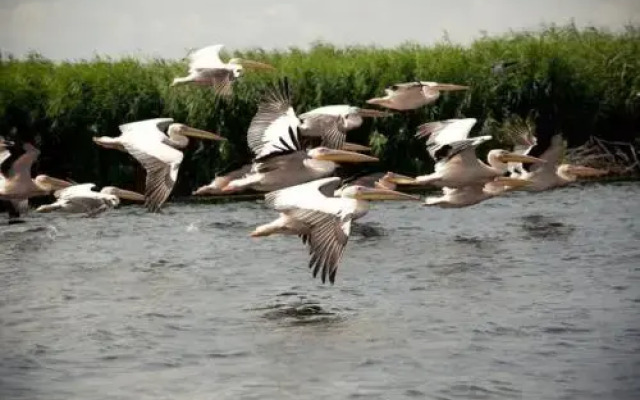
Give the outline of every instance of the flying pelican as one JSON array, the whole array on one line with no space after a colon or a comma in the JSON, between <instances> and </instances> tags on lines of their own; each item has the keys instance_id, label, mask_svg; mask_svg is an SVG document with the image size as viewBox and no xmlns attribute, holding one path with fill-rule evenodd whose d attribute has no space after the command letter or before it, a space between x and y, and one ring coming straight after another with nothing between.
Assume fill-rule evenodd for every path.
<instances>
[{"instance_id":1,"label":"flying pelican","mask_svg":"<svg viewBox=\"0 0 640 400\"><path fill-rule=\"evenodd\" d=\"M509 162L538 163L545 161L534 157L512 153L499 149L491 150L487 156L488 165L479 160L474 152L478 145L491 139L491 136L483 136L468 138L468 134L477 121L474 117L465 119L452 119L424 124L419 127L417 137L429 137L427 141L427 149L432 158L436 161L435 172L431 174L417 177L414 183L421 184L427 184L442 187L458 188L462 186L484 184L489 182L502 175L506 172Z\"/></svg>"},{"instance_id":2,"label":"flying pelican","mask_svg":"<svg viewBox=\"0 0 640 400\"><path fill-rule=\"evenodd\" d=\"M294 234L300 236L304 244L308 244L311 257L309 266L313 271L313 278L321 271L321 279L323 283L328 279L333 285L339 263L350 235L352 221L364 216L369 210L368 200L420 200L417 197L385 189L371 188L360 186L350 186L342 191L340 197L332 197L340 184L340 177L329 177L268 193L265 197L266 204L280 213L280 217L271 223L260 226L249 235L255 237L268 236L274 234Z\"/></svg>"},{"instance_id":3,"label":"flying pelican","mask_svg":"<svg viewBox=\"0 0 640 400\"><path fill-rule=\"evenodd\" d=\"M525 180L515 178L497 177L492 181L485 184L480 184L464 186L459 188L453 188L445 187L442 189L443 195L439 197L430 196L425 199L424 205L431 206L436 206L442 208L458 208L470 206L513 190L527 186L529 182Z\"/></svg>"},{"instance_id":4,"label":"flying pelican","mask_svg":"<svg viewBox=\"0 0 640 400\"><path fill-rule=\"evenodd\" d=\"M90 183L73 185L55 192L54 195L57 200L53 203L47 205L43 205L37 208L35 212L50 212L58 210L69 213L85 213L89 216L94 216L119 205L121 199L143 202L145 201L144 195L112 186L104 187L99 193L92 190L97 185Z\"/></svg>"},{"instance_id":5,"label":"flying pelican","mask_svg":"<svg viewBox=\"0 0 640 400\"><path fill-rule=\"evenodd\" d=\"M201 186L191 194L196 195L212 195L227 194L231 192L237 191L241 189L229 189L226 191L222 190L232 181L242 177L251 171L252 164L247 164L240 168L232 171L223 175L217 176L214 179L210 184Z\"/></svg>"},{"instance_id":6,"label":"flying pelican","mask_svg":"<svg viewBox=\"0 0 640 400\"><path fill-rule=\"evenodd\" d=\"M22 147L24 153L13 158L11 154L7 155L7 147L11 142L2 141L4 150L1 151L3 160L0 166L0 200L8 201L10 205L9 214L10 218L17 218L28 211L28 199L32 197L45 196L56 190L73 185L69 182L51 177L43 174L36 176L33 180L31 177L31 168L41 152L30 143L24 143Z\"/></svg>"},{"instance_id":7,"label":"flying pelican","mask_svg":"<svg viewBox=\"0 0 640 400\"><path fill-rule=\"evenodd\" d=\"M285 79L280 89L267 92L259 106L258 111L252 120L248 132L247 138L248 144L255 156L251 171L242 178L231 181L222 190L227 191L249 188L258 191L272 191L299 184L331 175L336 169L339 162L376 162L377 158L350 151L320 147L304 150L300 142L299 134L301 123L291 105L288 83Z\"/></svg>"},{"instance_id":8,"label":"flying pelican","mask_svg":"<svg viewBox=\"0 0 640 400\"><path fill-rule=\"evenodd\" d=\"M435 102L440 96L440 91L449 91L466 90L470 87L453 84L443 84L435 82L416 81L412 82L395 84L385 89L386 97L368 99L367 104L374 104L396 110L402 111L415 109Z\"/></svg>"},{"instance_id":9,"label":"flying pelican","mask_svg":"<svg viewBox=\"0 0 640 400\"><path fill-rule=\"evenodd\" d=\"M609 171L584 166L569 164L562 164L558 166L564 152L563 140L561 134L557 134L549 138L540 140L538 137L534 141L535 143L526 150L524 155L538 157L547 162L536 165L521 165L512 172L512 176L529 181L530 184L523 189L533 191L543 191L553 188L567 185L581 177L593 177L605 175Z\"/></svg>"},{"instance_id":10,"label":"flying pelican","mask_svg":"<svg viewBox=\"0 0 640 400\"><path fill-rule=\"evenodd\" d=\"M183 153L178 150L186 147L189 141L188 137L213 140L227 140L218 135L177 123L173 123L173 118L157 118L120 125L121 136L115 137L94 137L94 142L102 147L116 149L129 153L140 162L145 169L147 174L145 188L146 206L150 212L157 212L169 196L175 184L183 157ZM167 135L163 132L167 128Z\"/></svg>"},{"instance_id":11,"label":"flying pelican","mask_svg":"<svg viewBox=\"0 0 640 400\"><path fill-rule=\"evenodd\" d=\"M362 186L372 188L395 190L397 189L398 184L407 184L411 185L415 183L413 178L391 172L377 172L343 180L343 186L338 189L334 192L334 197L339 197L344 189L348 188L350 186Z\"/></svg>"},{"instance_id":12,"label":"flying pelican","mask_svg":"<svg viewBox=\"0 0 640 400\"><path fill-rule=\"evenodd\" d=\"M189 75L185 77L178 77L174 79L171 86L192 82L195 83L209 85L213 86L217 93L224 96L229 96L232 92L232 85L235 80L242 76L244 69L265 69L274 70L275 68L267 64L254 61L237 58L230 59L228 63L221 61L219 53L225 45L219 44L202 48L189 54Z\"/></svg>"},{"instance_id":13,"label":"flying pelican","mask_svg":"<svg viewBox=\"0 0 640 400\"><path fill-rule=\"evenodd\" d=\"M331 105L317 108L300 115L299 119L303 122L300 128L300 135L306 137L315 137L322 138L322 145L329 148L351 150L344 147L347 132L361 126L365 117L373 118L390 116L392 113L370 109L365 109L348 105Z\"/></svg>"}]
</instances>

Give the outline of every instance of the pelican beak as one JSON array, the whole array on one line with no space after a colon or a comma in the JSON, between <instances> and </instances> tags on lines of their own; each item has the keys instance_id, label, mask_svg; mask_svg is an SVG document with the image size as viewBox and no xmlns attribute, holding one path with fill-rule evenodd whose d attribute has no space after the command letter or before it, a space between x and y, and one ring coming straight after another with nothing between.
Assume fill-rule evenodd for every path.
<instances>
[{"instance_id":1,"label":"pelican beak","mask_svg":"<svg viewBox=\"0 0 640 400\"><path fill-rule=\"evenodd\" d=\"M542 159L534 157L513 153L508 153L500 156L500 161L504 163L510 162L529 163L546 163L546 161Z\"/></svg>"},{"instance_id":2,"label":"pelican beak","mask_svg":"<svg viewBox=\"0 0 640 400\"><path fill-rule=\"evenodd\" d=\"M331 149L314 157L319 160L333 161L338 163L343 162L351 163L370 162L376 162L380 160L378 158L350 151L340 150L335 149Z\"/></svg>"},{"instance_id":3,"label":"pelican beak","mask_svg":"<svg viewBox=\"0 0 640 400\"><path fill-rule=\"evenodd\" d=\"M51 177L47 175L42 174L37 176L34 180L38 186L40 186L46 190L52 192L66 188L73 185L73 183L60 179Z\"/></svg>"},{"instance_id":4,"label":"pelican beak","mask_svg":"<svg viewBox=\"0 0 640 400\"><path fill-rule=\"evenodd\" d=\"M184 127L180 134L187 136L202 139L222 141L226 141L227 139L221 136L207 131L201 130L186 126L188 127Z\"/></svg>"},{"instance_id":5,"label":"pelican beak","mask_svg":"<svg viewBox=\"0 0 640 400\"><path fill-rule=\"evenodd\" d=\"M350 151L355 152L370 152L371 148L366 146L354 143L346 142L342 145L342 150Z\"/></svg>"},{"instance_id":6,"label":"pelican beak","mask_svg":"<svg viewBox=\"0 0 640 400\"><path fill-rule=\"evenodd\" d=\"M528 185L532 183L531 182L527 180L515 178L505 177L496 177L493 182L497 183L503 186L513 188L513 189L523 187Z\"/></svg>"},{"instance_id":7,"label":"pelican beak","mask_svg":"<svg viewBox=\"0 0 640 400\"><path fill-rule=\"evenodd\" d=\"M146 197L142 194L132 191L130 191L118 188L113 188L112 193L114 195L121 199L122 199L139 202L144 202Z\"/></svg>"},{"instance_id":8,"label":"pelican beak","mask_svg":"<svg viewBox=\"0 0 640 400\"><path fill-rule=\"evenodd\" d=\"M608 170L598 169L584 166L574 165L570 165L568 168L568 172L578 177L583 177L585 178L602 176L608 174L609 172Z\"/></svg>"},{"instance_id":9,"label":"pelican beak","mask_svg":"<svg viewBox=\"0 0 640 400\"><path fill-rule=\"evenodd\" d=\"M384 105L386 100L385 98L373 98L365 101L368 104L380 105Z\"/></svg>"},{"instance_id":10,"label":"pelican beak","mask_svg":"<svg viewBox=\"0 0 640 400\"><path fill-rule=\"evenodd\" d=\"M387 172L387 173L383 178L383 180L389 181L395 184L404 185L408 185L415 184L417 183L415 179L410 177L399 174L398 174L391 172Z\"/></svg>"},{"instance_id":11,"label":"pelican beak","mask_svg":"<svg viewBox=\"0 0 640 400\"><path fill-rule=\"evenodd\" d=\"M450 91L467 90L471 87L467 86L459 85L453 84L438 84L429 88L436 89L442 91Z\"/></svg>"},{"instance_id":12,"label":"pelican beak","mask_svg":"<svg viewBox=\"0 0 640 400\"><path fill-rule=\"evenodd\" d=\"M276 68L268 64L246 59L236 59L235 61L236 63L241 65L245 68L249 69L264 70L271 70L275 72Z\"/></svg>"},{"instance_id":13,"label":"pelican beak","mask_svg":"<svg viewBox=\"0 0 640 400\"><path fill-rule=\"evenodd\" d=\"M378 110L372 109L359 109L357 113L359 116L364 117L374 118L381 117L387 117L393 115L393 113L385 111Z\"/></svg>"},{"instance_id":14,"label":"pelican beak","mask_svg":"<svg viewBox=\"0 0 640 400\"><path fill-rule=\"evenodd\" d=\"M370 200L405 200L420 201L420 197L411 195L396 191L387 189L379 188L372 188L362 187L355 195L355 199Z\"/></svg>"}]
</instances>

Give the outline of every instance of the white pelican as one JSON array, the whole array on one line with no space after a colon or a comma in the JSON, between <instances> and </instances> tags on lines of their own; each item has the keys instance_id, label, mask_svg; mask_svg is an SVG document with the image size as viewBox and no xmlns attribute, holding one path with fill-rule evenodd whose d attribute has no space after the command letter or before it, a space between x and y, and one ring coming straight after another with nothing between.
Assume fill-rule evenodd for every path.
<instances>
[{"instance_id":1,"label":"white pelican","mask_svg":"<svg viewBox=\"0 0 640 400\"><path fill-rule=\"evenodd\" d=\"M227 96L232 93L232 83L242 75L244 68L252 69L267 69L274 70L275 68L267 64L249 60L237 58L232 58L226 63L221 60L219 54L224 45L219 44L202 48L193 52L188 55L189 61L189 75L185 77L178 77L173 80L172 86L190 82L209 85L213 86L216 92L221 95Z\"/></svg>"},{"instance_id":2,"label":"white pelican","mask_svg":"<svg viewBox=\"0 0 640 400\"><path fill-rule=\"evenodd\" d=\"M329 148L351 150L344 147L347 132L361 126L363 122L364 117L374 118L379 117L384 117L392 115L388 112L370 109L365 109L348 105L331 105L317 108L300 115L301 124L300 131L301 136L310 137L317 137L322 139L322 145Z\"/></svg>"},{"instance_id":3,"label":"white pelican","mask_svg":"<svg viewBox=\"0 0 640 400\"><path fill-rule=\"evenodd\" d=\"M340 184L340 178L330 177L268 193L265 197L266 204L280 213L280 217L274 221L256 228L249 236L255 237L268 236L272 234L293 234L301 236L303 243L308 245L311 256L309 265L315 278L320 270L323 284L328 278L333 285L339 263L350 235L352 221L365 215L369 209L368 200L419 200L419 198L402 193L384 189L350 186L341 191L341 197L332 197Z\"/></svg>"},{"instance_id":4,"label":"white pelican","mask_svg":"<svg viewBox=\"0 0 640 400\"><path fill-rule=\"evenodd\" d=\"M145 188L146 205L149 211L157 213L169 196L175 184L183 154L179 149L185 148L189 144L188 136L196 138L214 140L226 140L221 136L174 122L172 118L157 118L125 124L118 127L122 133L119 137L96 137L92 140L97 144L106 148L113 148L127 152L139 161L147 172ZM168 137L162 130L167 129Z\"/></svg>"},{"instance_id":5,"label":"white pelican","mask_svg":"<svg viewBox=\"0 0 640 400\"><path fill-rule=\"evenodd\" d=\"M440 91L449 91L466 90L470 87L461 85L449 84L443 84L435 82L416 81L412 82L395 84L385 89L386 97L368 99L367 104L374 104L396 110L402 111L415 109L435 102L440 96Z\"/></svg>"},{"instance_id":6,"label":"white pelican","mask_svg":"<svg viewBox=\"0 0 640 400\"><path fill-rule=\"evenodd\" d=\"M348 188L350 186L361 186L373 188L392 190L396 190L398 184L403 184L407 183L410 185L415 185L415 179L409 177L391 172L377 172L343 180L343 186L338 189L334 192L334 197L339 197L344 189Z\"/></svg>"},{"instance_id":7,"label":"white pelican","mask_svg":"<svg viewBox=\"0 0 640 400\"><path fill-rule=\"evenodd\" d=\"M192 193L194 195L212 195L227 194L234 191L241 190L239 189L228 189L226 192L222 190L232 181L242 177L251 171L252 164L247 164L240 168L232 171L223 175L217 176L214 179L210 184L201 186Z\"/></svg>"},{"instance_id":8,"label":"white pelican","mask_svg":"<svg viewBox=\"0 0 640 400\"><path fill-rule=\"evenodd\" d=\"M609 171L571 164L562 164L558 166L564 152L563 140L561 135L557 134L549 138L540 140L539 138L535 138L535 144L529 147L524 154L528 156L535 156L546 161L545 163L537 165L520 165L511 175L531 182L524 189L532 191L542 191L561 186L565 186L581 177L594 177L604 175Z\"/></svg>"},{"instance_id":9,"label":"white pelican","mask_svg":"<svg viewBox=\"0 0 640 400\"><path fill-rule=\"evenodd\" d=\"M377 158L350 151L320 147L308 150L303 149L300 143L299 133L301 122L297 117L291 105L287 81L285 80L282 88L268 92L263 100L259 105L258 111L252 120L249 128L247 137L248 145L256 156L251 171L242 178L233 180L226 185L223 191L228 191L249 188L258 191L272 191L329 176L336 170L338 162L376 162Z\"/></svg>"},{"instance_id":10,"label":"white pelican","mask_svg":"<svg viewBox=\"0 0 640 400\"><path fill-rule=\"evenodd\" d=\"M35 212L50 212L58 210L69 213L84 213L90 216L94 216L119 205L121 199L143 202L145 201L144 195L112 186L104 187L99 193L92 190L96 185L92 183L85 184L78 184L56 191L54 194L57 200L53 203L47 205L43 205L37 208Z\"/></svg>"},{"instance_id":11,"label":"white pelican","mask_svg":"<svg viewBox=\"0 0 640 400\"><path fill-rule=\"evenodd\" d=\"M527 186L529 182L521 179L501 177L497 177L492 181L485 184L470 185L457 188L453 188L445 187L442 189L443 195L439 197L431 196L427 197L424 204L428 206L436 206L442 208L458 208L471 206L509 191Z\"/></svg>"},{"instance_id":12,"label":"white pelican","mask_svg":"<svg viewBox=\"0 0 640 400\"><path fill-rule=\"evenodd\" d=\"M9 142L4 142L2 152L3 162L1 163L0 186L0 200L8 201L10 204L9 214L10 218L16 218L28 211L28 199L32 197L45 196L56 190L73 185L69 182L51 177L43 174L36 176L34 180L31 177L31 169L33 164L38 158L40 151L31 144L26 143L22 146L24 153L12 159L10 153L8 158L6 147Z\"/></svg>"},{"instance_id":13,"label":"white pelican","mask_svg":"<svg viewBox=\"0 0 640 400\"><path fill-rule=\"evenodd\" d=\"M539 163L544 161L537 158L508 152L504 150L491 150L487 156L488 165L479 160L476 155L475 150L478 145L492 138L489 136L483 136L468 138L468 134L477 121L474 117L464 119L453 119L429 123L421 125L416 136L421 137L429 136L427 143L427 149L432 158L436 161L435 172L431 174L417 177L414 181L418 184L427 184L442 187L456 188L469 185L485 184L504 174L507 170L508 162Z\"/></svg>"}]
</instances>

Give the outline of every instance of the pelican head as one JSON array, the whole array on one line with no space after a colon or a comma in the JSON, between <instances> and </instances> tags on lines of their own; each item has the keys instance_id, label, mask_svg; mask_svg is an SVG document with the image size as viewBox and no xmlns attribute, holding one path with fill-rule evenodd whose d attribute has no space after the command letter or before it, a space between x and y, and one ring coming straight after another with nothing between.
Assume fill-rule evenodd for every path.
<instances>
[{"instance_id":1,"label":"pelican head","mask_svg":"<svg viewBox=\"0 0 640 400\"><path fill-rule=\"evenodd\" d=\"M49 176L44 174L40 174L33 179L35 183L42 191L47 192L53 192L73 185L73 183L63 180L55 178Z\"/></svg>"},{"instance_id":2,"label":"pelican head","mask_svg":"<svg viewBox=\"0 0 640 400\"><path fill-rule=\"evenodd\" d=\"M139 202L145 202L145 196L139 193L122 189L112 186L108 186L104 188L99 192L105 194L115 196L120 199L122 199Z\"/></svg>"},{"instance_id":3,"label":"pelican head","mask_svg":"<svg viewBox=\"0 0 640 400\"><path fill-rule=\"evenodd\" d=\"M107 195L105 199L106 203L111 207L117 207L120 203L120 199L118 196L114 195Z\"/></svg>"},{"instance_id":4,"label":"pelican head","mask_svg":"<svg viewBox=\"0 0 640 400\"><path fill-rule=\"evenodd\" d=\"M339 195L343 198L347 198L363 200L409 200L420 201L419 197L392 190L381 188L372 188L356 185L343 188Z\"/></svg>"},{"instance_id":5,"label":"pelican head","mask_svg":"<svg viewBox=\"0 0 640 400\"><path fill-rule=\"evenodd\" d=\"M309 158L316 160L331 161L339 163L344 163L375 162L380 160L378 158L350 151L334 149L330 149L326 147L318 147L308 151L307 154Z\"/></svg>"},{"instance_id":6,"label":"pelican head","mask_svg":"<svg viewBox=\"0 0 640 400\"><path fill-rule=\"evenodd\" d=\"M361 126L363 122L362 116L354 112L349 113L345 114L341 117L343 129L347 131L355 129Z\"/></svg>"},{"instance_id":7,"label":"pelican head","mask_svg":"<svg viewBox=\"0 0 640 400\"><path fill-rule=\"evenodd\" d=\"M490 151L487 156L489 164L500 164L505 165L510 162L523 163L545 163L546 161L542 159L538 158L515 153L509 152L505 150L500 149L496 149Z\"/></svg>"},{"instance_id":8,"label":"pelican head","mask_svg":"<svg viewBox=\"0 0 640 400\"><path fill-rule=\"evenodd\" d=\"M579 178L589 178L601 176L605 175L610 172L606 170L593 168L584 166L569 164L563 164L558 167L557 171L558 175L565 178L569 180L575 180Z\"/></svg>"},{"instance_id":9,"label":"pelican head","mask_svg":"<svg viewBox=\"0 0 640 400\"><path fill-rule=\"evenodd\" d=\"M227 139L216 134L206 131L190 127L184 124L178 123L172 123L168 128L167 134L171 137L175 137L177 135L185 137L190 137L202 139L215 140L222 141Z\"/></svg>"}]
</instances>

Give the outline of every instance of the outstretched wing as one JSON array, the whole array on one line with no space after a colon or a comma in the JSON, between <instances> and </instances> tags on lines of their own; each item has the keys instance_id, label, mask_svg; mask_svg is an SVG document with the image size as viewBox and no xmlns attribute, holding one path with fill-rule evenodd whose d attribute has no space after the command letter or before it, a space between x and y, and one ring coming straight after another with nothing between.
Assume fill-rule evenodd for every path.
<instances>
[{"instance_id":1,"label":"outstretched wing","mask_svg":"<svg viewBox=\"0 0 640 400\"><path fill-rule=\"evenodd\" d=\"M248 132L247 139L249 147L258 159L268 156L274 153L280 153L283 151L300 150L301 148L298 135L300 123L291 105L289 88L287 79L285 78L279 87L266 93L258 107L258 111L252 120Z\"/></svg>"},{"instance_id":2,"label":"outstretched wing","mask_svg":"<svg viewBox=\"0 0 640 400\"><path fill-rule=\"evenodd\" d=\"M146 171L145 200L145 204L149 211L153 212L157 212L165 201L167 200L174 186L177 179L179 168L183 158L183 153L167 145L162 142L143 135L136 134L127 137L123 144L128 152L142 164Z\"/></svg>"},{"instance_id":3,"label":"outstretched wing","mask_svg":"<svg viewBox=\"0 0 640 400\"><path fill-rule=\"evenodd\" d=\"M334 149L341 149L346 139L346 132L343 131L341 124L341 116L337 115L314 113L307 113L300 116L303 122L301 129L301 134L304 136L319 137L322 139L322 146Z\"/></svg>"},{"instance_id":4,"label":"outstretched wing","mask_svg":"<svg viewBox=\"0 0 640 400\"><path fill-rule=\"evenodd\" d=\"M55 191L54 194L55 198L60 199L64 199L72 197L86 195L92 192L92 190L96 185L92 183L87 183L83 184L78 184L74 185Z\"/></svg>"},{"instance_id":5,"label":"outstretched wing","mask_svg":"<svg viewBox=\"0 0 640 400\"><path fill-rule=\"evenodd\" d=\"M211 69L224 67L225 63L221 60L219 55L224 45L220 44L209 46L196 50L188 55L189 61L189 72L205 69Z\"/></svg>"},{"instance_id":6,"label":"outstretched wing","mask_svg":"<svg viewBox=\"0 0 640 400\"><path fill-rule=\"evenodd\" d=\"M317 211L312 210L296 209L297 210L286 211L285 214L309 226L309 231L305 234L301 236L303 243L308 245L311 256L308 267L312 269L314 279L320 271L321 281L325 283L328 277L330 283L334 284L339 262L341 259L348 241L351 228L351 217L348 218L343 221L338 216Z\"/></svg>"}]
</instances>

